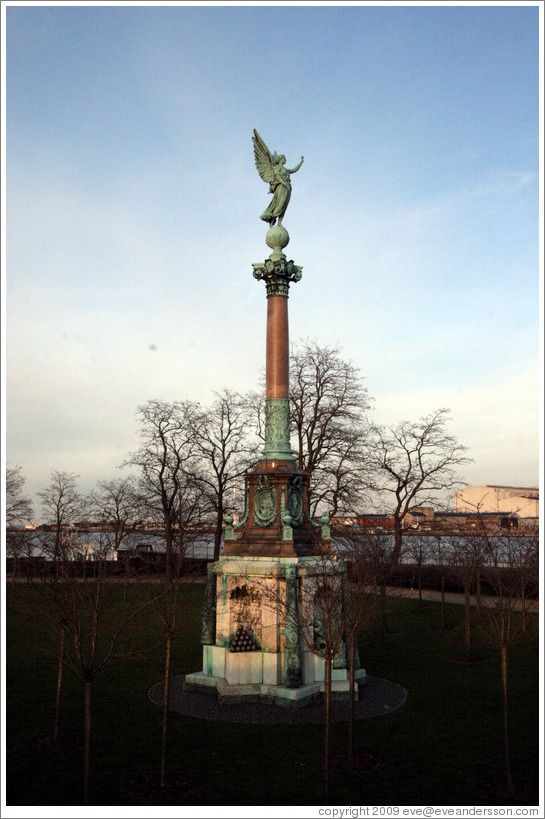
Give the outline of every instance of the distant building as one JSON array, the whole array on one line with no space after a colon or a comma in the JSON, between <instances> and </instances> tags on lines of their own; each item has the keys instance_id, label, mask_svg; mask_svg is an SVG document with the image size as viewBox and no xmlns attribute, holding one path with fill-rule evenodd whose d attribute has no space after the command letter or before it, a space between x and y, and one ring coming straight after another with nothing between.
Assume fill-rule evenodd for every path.
<instances>
[{"instance_id":1,"label":"distant building","mask_svg":"<svg viewBox=\"0 0 545 819\"><path fill-rule=\"evenodd\" d=\"M513 514L520 518L539 518L539 486L526 487L491 485L467 487L456 492L454 498L454 507L456 512L491 513L491 512Z\"/></svg>"},{"instance_id":2,"label":"distant building","mask_svg":"<svg viewBox=\"0 0 545 819\"><path fill-rule=\"evenodd\" d=\"M332 526L360 526L366 530L372 531L393 530L394 526L393 515L382 513L369 514L340 517L334 517L331 521Z\"/></svg>"},{"instance_id":3,"label":"distant building","mask_svg":"<svg viewBox=\"0 0 545 819\"><path fill-rule=\"evenodd\" d=\"M437 511L430 507L412 507L404 517L402 525L406 533L466 535L484 532L497 535L516 530L519 535L535 535L539 528L539 517L530 515L520 516L515 512L497 511L482 512L470 511ZM392 531L394 527L393 515L375 515L371 514L332 520L332 524L357 525L370 532L383 531Z\"/></svg>"}]
</instances>

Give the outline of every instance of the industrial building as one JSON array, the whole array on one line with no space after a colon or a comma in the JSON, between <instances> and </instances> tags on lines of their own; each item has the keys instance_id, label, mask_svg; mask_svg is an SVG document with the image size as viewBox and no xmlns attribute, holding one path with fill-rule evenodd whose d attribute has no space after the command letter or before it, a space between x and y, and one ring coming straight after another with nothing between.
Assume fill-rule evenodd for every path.
<instances>
[{"instance_id":1,"label":"industrial building","mask_svg":"<svg viewBox=\"0 0 545 819\"><path fill-rule=\"evenodd\" d=\"M528 487L494 485L469 486L456 492L454 496L454 508L456 512L475 512L486 513L497 512L517 515L518 518L539 518L539 486Z\"/></svg>"}]
</instances>

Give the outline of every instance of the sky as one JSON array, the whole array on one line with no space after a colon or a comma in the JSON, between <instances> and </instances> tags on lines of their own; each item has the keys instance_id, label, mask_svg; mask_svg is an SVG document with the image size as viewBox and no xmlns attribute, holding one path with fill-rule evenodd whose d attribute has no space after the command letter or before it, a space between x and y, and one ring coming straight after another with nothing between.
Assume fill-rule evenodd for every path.
<instances>
[{"instance_id":1,"label":"sky","mask_svg":"<svg viewBox=\"0 0 545 819\"><path fill-rule=\"evenodd\" d=\"M417 419L443 406L452 410L448 431L467 447L472 461L460 476L470 484L536 485L539 479L540 373L539 57L540 9L538 5L234 5L5 5L5 255L3 259L5 451L9 465L22 467L29 496L47 485L52 469L77 473L82 491L91 491L97 481L126 474L119 466L138 445L136 411L147 399L212 401L215 389L255 390L265 363L266 287L252 277L252 264L267 258L266 225L259 217L271 199L253 164L252 129L293 168L304 154L284 221L291 238L285 254L303 268L303 278L290 289L290 338L335 346L360 370L373 404L371 420L382 425Z\"/></svg>"}]
</instances>

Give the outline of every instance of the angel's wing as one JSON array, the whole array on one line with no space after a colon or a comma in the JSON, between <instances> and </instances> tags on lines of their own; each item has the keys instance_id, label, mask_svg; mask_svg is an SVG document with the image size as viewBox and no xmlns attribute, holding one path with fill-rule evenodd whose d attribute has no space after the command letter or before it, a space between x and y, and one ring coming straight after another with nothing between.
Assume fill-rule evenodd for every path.
<instances>
[{"instance_id":1,"label":"angel's wing","mask_svg":"<svg viewBox=\"0 0 545 819\"><path fill-rule=\"evenodd\" d=\"M275 180L272 157L268 148L256 130L254 129L253 134L254 153L256 168L264 182L271 183Z\"/></svg>"}]
</instances>

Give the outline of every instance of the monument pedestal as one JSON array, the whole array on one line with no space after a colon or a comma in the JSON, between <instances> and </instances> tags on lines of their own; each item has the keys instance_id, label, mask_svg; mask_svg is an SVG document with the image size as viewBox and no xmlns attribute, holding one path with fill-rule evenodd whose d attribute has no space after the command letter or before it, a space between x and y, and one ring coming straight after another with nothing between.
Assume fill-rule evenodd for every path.
<instances>
[{"instance_id":1,"label":"monument pedestal","mask_svg":"<svg viewBox=\"0 0 545 819\"><path fill-rule=\"evenodd\" d=\"M322 556L290 557L226 555L209 567L202 633L203 651L203 671L185 676L186 689L216 691L221 702L237 702L263 700L288 707L301 707L315 700L325 688L324 659L313 650L319 636L320 612L316 597L324 583L324 565ZM345 637L334 660L332 672L332 697L349 697L349 640ZM328 554L327 561L327 583L340 590L347 581L344 561ZM355 680L360 683L365 679L365 671L358 667Z\"/></svg>"}]
</instances>

